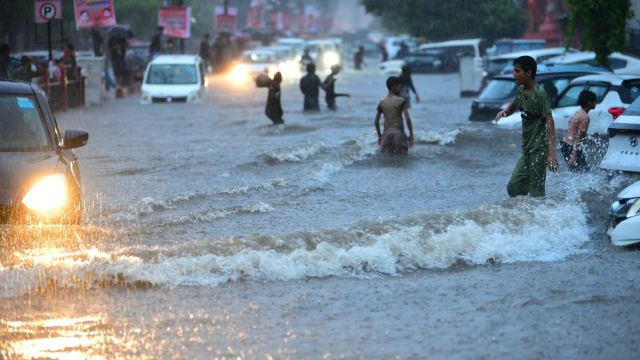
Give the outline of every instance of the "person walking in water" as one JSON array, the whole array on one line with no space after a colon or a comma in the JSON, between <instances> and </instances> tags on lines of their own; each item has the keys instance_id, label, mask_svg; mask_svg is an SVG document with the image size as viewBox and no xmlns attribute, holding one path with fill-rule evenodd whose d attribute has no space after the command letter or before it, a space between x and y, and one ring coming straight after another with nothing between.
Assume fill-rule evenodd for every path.
<instances>
[{"instance_id":1,"label":"person walking in water","mask_svg":"<svg viewBox=\"0 0 640 360\"><path fill-rule=\"evenodd\" d=\"M410 92L414 93L416 100L416 102L420 102L420 98L414 86L411 74L411 68L407 65L403 65L401 69L401 73L399 77L401 82L401 96L407 100L407 107L410 108L411 106L411 96Z\"/></svg>"},{"instance_id":2,"label":"person walking in water","mask_svg":"<svg viewBox=\"0 0 640 360\"><path fill-rule=\"evenodd\" d=\"M335 87L336 77L341 69L339 65L332 65L331 68L331 73L327 77L322 84L322 88L325 92L325 99L327 106L331 111L337 111L336 100L337 97L350 97L350 94L342 93L335 93Z\"/></svg>"},{"instance_id":3,"label":"person walking in water","mask_svg":"<svg viewBox=\"0 0 640 360\"><path fill-rule=\"evenodd\" d=\"M313 111L317 112L320 111L319 102L319 97L320 87L322 84L320 78L315 74L316 70L316 67L314 63L309 63L306 67L307 74L301 78L300 83L300 89L304 95L304 103L303 105L304 111Z\"/></svg>"},{"instance_id":4,"label":"person walking in water","mask_svg":"<svg viewBox=\"0 0 640 360\"><path fill-rule=\"evenodd\" d=\"M513 75L518 86L515 98L507 109L499 112L496 117L496 121L511 114L517 109L521 110L522 124L522 154L517 162L507 187L508 194L512 197L520 195L529 195L537 197L545 195L546 167L555 172L558 168L555 146L555 134L554 123L547 95L543 88L536 83L535 79L537 68L537 62L530 56L523 56L513 60Z\"/></svg>"},{"instance_id":5,"label":"person walking in water","mask_svg":"<svg viewBox=\"0 0 640 360\"><path fill-rule=\"evenodd\" d=\"M401 88L401 82L398 77L392 76L387 79L386 85L389 91L388 96L381 100L378 106L374 123L377 134L381 152L384 153L407 154L409 148L414 146L414 137L412 123L406 101L400 94ZM384 114L384 133L380 129L380 116ZM408 140L404 130L404 121L406 121L409 132Z\"/></svg>"},{"instance_id":6,"label":"person walking in water","mask_svg":"<svg viewBox=\"0 0 640 360\"><path fill-rule=\"evenodd\" d=\"M582 150L582 143L588 133L588 129L590 120L588 115L589 111L594 109L596 105L596 94L588 90L584 90L579 94L578 103L581 108L573 115L569 122L567 134L563 138L561 144L561 149L564 158L570 171L581 171L585 172L590 171Z\"/></svg>"},{"instance_id":7,"label":"person walking in water","mask_svg":"<svg viewBox=\"0 0 640 360\"><path fill-rule=\"evenodd\" d=\"M354 68L357 70L361 70L364 60L364 47L360 44L357 51L354 55Z\"/></svg>"},{"instance_id":8,"label":"person walking in water","mask_svg":"<svg viewBox=\"0 0 640 360\"><path fill-rule=\"evenodd\" d=\"M283 110L281 104L281 91L280 84L282 81L282 76L280 72L276 72L273 78L270 82L268 88L268 94L266 106L265 111L266 116L272 121L274 125L280 124L284 124L283 115Z\"/></svg>"}]
</instances>

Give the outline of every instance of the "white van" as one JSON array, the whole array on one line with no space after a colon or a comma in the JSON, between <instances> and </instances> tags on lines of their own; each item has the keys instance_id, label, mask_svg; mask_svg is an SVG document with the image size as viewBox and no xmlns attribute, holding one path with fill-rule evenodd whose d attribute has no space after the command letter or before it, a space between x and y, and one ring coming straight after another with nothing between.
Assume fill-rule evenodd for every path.
<instances>
[{"instance_id":1,"label":"white van","mask_svg":"<svg viewBox=\"0 0 640 360\"><path fill-rule=\"evenodd\" d=\"M482 39L464 39L462 40L452 40L448 41L423 44L418 47L418 52L433 52L438 51L443 53L443 58L445 61L444 68L455 71L462 70L461 73L461 96L477 94L481 88L484 69L485 55L486 55ZM463 63L461 68L460 60L466 58L472 59L470 64ZM468 67L470 70L463 70Z\"/></svg>"}]
</instances>

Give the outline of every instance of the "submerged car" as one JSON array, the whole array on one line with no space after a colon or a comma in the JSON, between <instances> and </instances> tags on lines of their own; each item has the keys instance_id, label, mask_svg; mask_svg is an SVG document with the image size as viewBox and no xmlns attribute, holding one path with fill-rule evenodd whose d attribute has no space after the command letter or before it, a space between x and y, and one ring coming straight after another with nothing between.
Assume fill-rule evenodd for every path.
<instances>
[{"instance_id":1,"label":"submerged car","mask_svg":"<svg viewBox=\"0 0 640 360\"><path fill-rule=\"evenodd\" d=\"M636 172L640 173L640 97L638 97L622 114L610 124L607 131L608 139L608 148L600 166L604 169Z\"/></svg>"},{"instance_id":2,"label":"submerged car","mask_svg":"<svg viewBox=\"0 0 640 360\"><path fill-rule=\"evenodd\" d=\"M204 64L200 57L196 55L158 55L148 65L145 72L143 82L141 89L142 94L140 102L147 103L197 102L202 98L206 85L206 81Z\"/></svg>"},{"instance_id":3,"label":"submerged car","mask_svg":"<svg viewBox=\"0 0 640 360\"><path fill-rule=\"evenodd\" d=\"M612 243L617 246L627 246L640 243L640 180L626 188L618 194L617 199L611 206L609 213L611 222L607 232Z\"/></svg>"},{"instance_id":4,"label":"submerged car","mask_svg":"<svg viewBox=\"0 0 640 360\"><path fill-rule=\"evenodd\" d=\"M78 162L73 149L85 145L88 140L88 133L80 130L68 130L61 135L54 116L47 101L45 93L36 85L15 81L0 81L0 158L0 220L4 223L79 223L82 215L81 196L81 182Z\"/></svg>"},{"instance_id":5,"label":"submerged car","mask_svg":"<svg viewBox=\"0 0 640 360\"><path fill-rule=\"evenodd\" d=\"M507 75L503 74L497 76L490 80L486 87L482 90L479 96L472 102L469 120L474 121L489 121L494 120L497 113L501 110L506 109L514 98L517 90L517 85L512 75ZM579 66L565 65L551 66L539 65L537 71L536 80L546 91L551 103L553 102L559 93L563 91L572 79L589 74L607 73L608 70L600 68L588 66ZM499 123L506 123L503 118Z\"/></svg>"}]
</instances>

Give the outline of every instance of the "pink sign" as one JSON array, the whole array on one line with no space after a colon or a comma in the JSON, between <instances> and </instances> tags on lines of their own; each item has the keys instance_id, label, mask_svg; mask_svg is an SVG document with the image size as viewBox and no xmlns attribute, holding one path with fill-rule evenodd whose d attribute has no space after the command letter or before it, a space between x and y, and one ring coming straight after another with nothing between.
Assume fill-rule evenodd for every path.
<instances>
[{"instance_id":1,"label":"pink sign","mask_svg":"<svg viewBox=\"0 0 640 360\"><path fill-rule=\"evenodd\" d=\"M74 0L74 9L76 25L76 29L109 28L116 25L116 20L113 2L115 0Z\"/></svg>"},{"instance_id":2,"label":"pink sign","mask_svg":"<svg viewBox=\"0 0 640 360\"><path fill-rule=\"evenodd\" d=\"M35 19L36 23L45 23L52 19L62 19L62 7L61 0L35 0L34 5L35 15Z\"/></svg>"},{"instance_id":3,"label":"pink sign","mask_svg":"<svg viewBox=\"0 0 640 360\"><path fill-rule=\"evenodd\" d=\"M171 37L182 38L190 38L190 31L191 7L171 6L166 7L161 7L158 13L158 24L164 28L164 35Z\"/></svg>"}]
</instances>

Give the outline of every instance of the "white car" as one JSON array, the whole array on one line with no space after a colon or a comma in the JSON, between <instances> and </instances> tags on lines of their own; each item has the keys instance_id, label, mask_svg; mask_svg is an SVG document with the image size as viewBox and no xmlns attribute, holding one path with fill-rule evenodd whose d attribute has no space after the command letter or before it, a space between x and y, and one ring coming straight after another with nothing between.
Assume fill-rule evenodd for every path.
<instances>
[{"instance_id":1,"label":"white car","mask_svg":"<svg viewBox=\"0 0 640 360\"><path fill-rule=\"evenodd\" d=\"M589 113L590 122L588 134L606 134L609 124L623 112L627 106L635 100L640 94L640 76L605 74L600 75L587 75L573 79L570 83L551 106L556 129L567 130L569 120L579 108L578 97L582 90L590 90L596 94L596 108ZM515 113L496 122L498 126L510 128L520 128L522 124L520 114L517 110Z\"/></svg>"},{"instance_id":2,"label":"white car","mask_svg":"<svg viewBox=\"0 0 640 360\"><path fill-rule=\"evenodd\" d=\"M204 93L206 85L206 81L204 65L200 57L196 55L158 55L148 64L145 72L141 89L141 103L148 103L196 102L200 100Z\"/></svg>"},{"instance_id":3,"label":"white car","mask_svg":"<svg viewBox=\"0 0 640 360\"><path fill-rule=\"evenodd\" d=\"M631 55L618 53L612 53L609 58L611 68L615 74L627 74L640 76L640 58ZM571 53L555 57L549 58L546 63L561 64L582 64L595 66L599 66L596 61L596 54L593 52L579 52L575 53Z\"/></svg>"},{"instance_id":4,"label":"white car","mask_svg":"<svg viewBox=\"0 0 640 360\"><path fill-rule=\"evenodd\" d=\"M229 75L234 83L246 85L248 81L255 78L260 74L266 74L271 76L280 70L280 62L283 61L282 56L276 49L262 48L250 50L244 51L237 62L231 69L228 75Z\"/></svg>"},{"instance_id":5,"label":"white car","mask_svg":"<svg viewBox=\"0 0 640 360\"><path fill-rule=\"evenodd\" d=\"M612 243L617 246L628 246L640 243L640 180L626 188L618 194L617 199L611 206L609 213L611 221L610 226L607 232Z\"/></svg>"},{"instance_id":6,"label":"white car","mask_svg":"<svg viewBox=\"0 0 640 360\"><path fill-rule=\"evenodd\" d=\"M604 157L600 166L606 169L636 172L640 173L640 96L630 105L622 115L609 125L608 132L609 139L607 152Z\"/></svg>"},{"instance_id":7,"label":"white car","mask_svg":"<svg viewBox=\"0 0 640 360\"><path fill-rule=\"evenodd\" d=\"M496 75L501 74L505 68L512 70L512 64L515 59L522 56L530 56L534 58L538 64L540 64L551 58L568 53L578 52L576 51L578 50L571 48L567 50L563 47L557 47L553 48L549 48L521 51L504 54L490 58L487 65L486 74L486 78L491 78Z\"/></svg>"}]
</instances>

